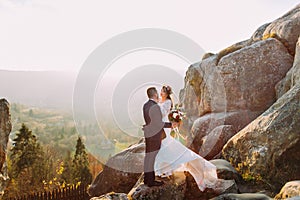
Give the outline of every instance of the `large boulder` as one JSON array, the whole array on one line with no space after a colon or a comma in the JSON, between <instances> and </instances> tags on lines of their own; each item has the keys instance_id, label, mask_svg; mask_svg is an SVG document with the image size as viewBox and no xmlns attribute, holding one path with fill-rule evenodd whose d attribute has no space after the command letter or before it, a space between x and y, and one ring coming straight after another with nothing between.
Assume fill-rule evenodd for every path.
<instances>
[{"instance_id":1,"label":"large boulder","mask_svg":"<svg viewBox=\"0 0 300 200\"><path fill-rule=\"evenodd\" d=\"M223 147L231 137L253 120L262 112L258 112L244 111L240 110L240 111L233 112L213 113L207 114L195 120L190 132L189 132L187 144L192 150L198 153L203 157L207 159L217 158L221 151Z\"/></svg>"},{"instance_id":2,"label":"large boulder","mask_svg":"<svg viewBox=\"0 0 300 200\"><path fill-rule=\"evenodd\" d=\"M233 166L227 161L223 159L215 159L209 161L216 166L217 170L218 177L219 179L230 180L235 180L236 183L239 184L243 182L243 180L241 176Z\"/></svg>"},{"instance_id":3,"label":"large boulder","mask_svg":"<svg viewBox=\"0 0 300 200\"><path fill-rule=\"evenodd\" d=\"M278 40L274 38L269 38L265 40L258 41L250 45L234 51L220 58L216 55L210 57L199 63L192 65L186 73L185 82L185 87L181 95L181 100L188 116L197 114L194 112L198 110L198 117L207 113L244 110L255 111L265 111L276 99L275 86L280 80L284 78L288 70L292 67L293 61L293 56L291 56L285 46Z\"/></svg>"},{"instance_id":4,"label":"large boulder","mask_svg":"<svg viewBox=\"0 0 300 200\"><path fill-rule=\"evenodd\" d=\"M108 160L103 170L95 179L89 188L88 192L90 196L94 197L102 195L111 192L115 192L128 193L132 188L135 184L141 175L143 171L143 167L145 152L145 144L142 140L140 143L133 145L121 152L115 155Z\"/></svg>"},{"instance_id":5,"label":"large boulder","mask_svg":"<svg viewBox=\"0 0 300 200\"><path fill-rule=\"evenodd\" d=\"M6 187L9 177L8 178L6 159L7 149L7 145L10 133L12 128L10 112L9 107L9 103L4 99L0 99L0 196L2 196Z\"/></svg>"},{"instance_id":6,"label":"large boulder","mask_svg":"<svg viewBox=\"0 0 300 200\"><path fill-rule=\"evenodd\" d=\"M213 129L208 135L203 137L202 139L202 143L201 147L199 151L199 155L200 155L205 158L205 159L210 160L214 158L220 158L222 149L223 147L231 137L235 135L236 131L234 130L232 125L222 125Z\"/></svg>"},{"instance_id":7,"label":"large boulder","mask_svg":"<svg viewBox=\"0 0 300 200\"><path fill-rule=\"evenodd\" d=\"M275 199L288 199L294 197L300 196L300 181L293 181L286 183L281 190L280 193L275 196Z\"/></svg>"},{"instance_id":8,"label":"large boulder","mask_svg":"<svg viewBox=\"0 0 300 200\"><path fill-rule=\"evenodd\" d=\"M222 98L226 101L226 107L227 111L245 110L256 111L263 111L273 104L276 99L275 86L280 80L284 78L289 69L292 67L293 57L288 52L284 45L279 40L272 38L270 38L265 40L259 41L251 45L241 49L221 58L218 64L219 73L222 75L225 91L226 98Z\"/></svg>"},{"instance_id":9,"label":"large boulder","mask_svg":"<svg viewBox=\"0 0 300 200\"><path fill-rule=\"evenodd\" d=\"M176 172L169 178L161 178L161 180L165 183L161 186L157 187L149 187L144 184L141 182L134 188L130 191L129 195L130 199L137 200L141 200L145 199L150 200L168 200L170 199L183 200L185 196L186 188L186 177L184 173L182 172Z\"/></svg>"},{"instance_id":10,"label":"large boulder","mask_svg":"<svg viewBox=\"0 0 300 200\"><path fill-rule=\"evenodd\" d=\"M300 30L300 4L293 9L281 17L271 23L266 24L259 28L252 37L251 39L254 41L260 40L271 37L277 38L279 40L284 44L292 56L293 55L295 54L295 45L299 36Z\"/></svg>"},{"instance_id":11,"label":"large boulder","mask_svg":"<svg viewBox=\"0 0 300 200\"><path fill-rule=\"evenodd\" d=\"M276 189L280 188L283 184L292 179L300 179L300 114L299 110L300 106L300 84L297 84L279 99L266 111L237 134L229 140L223 149L223 155L225 159L230 160L232 165L240 170L240 173L259 178L274 185Z\"/></svg>"}]
</instances>

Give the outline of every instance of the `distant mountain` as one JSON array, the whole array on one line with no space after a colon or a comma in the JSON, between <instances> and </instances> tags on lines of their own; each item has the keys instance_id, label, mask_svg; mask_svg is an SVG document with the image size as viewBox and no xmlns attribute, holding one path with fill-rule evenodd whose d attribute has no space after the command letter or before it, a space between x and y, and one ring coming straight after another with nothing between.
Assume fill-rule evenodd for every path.
<instances>
[{"instance_id":1,"label":"distant mountain","mask_svg":"<svg viewBox=\"0 0 300 200\"><path fill-rule=\"evenodd\" d=\"M0 98L5 98L12 102L41 107L71 109L72 107L72 99L73 89L77 74L75 72L57 71L12 71L0 70Z\"/></svg>"}]
</instances>

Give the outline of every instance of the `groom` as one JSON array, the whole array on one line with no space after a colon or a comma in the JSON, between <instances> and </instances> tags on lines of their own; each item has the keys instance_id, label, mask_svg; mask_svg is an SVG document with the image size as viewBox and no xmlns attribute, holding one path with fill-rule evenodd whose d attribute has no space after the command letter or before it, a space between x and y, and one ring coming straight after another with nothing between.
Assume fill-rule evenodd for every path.
<instances>
[{"instance_id":1,"label":"groom","mask_svg":"<svg viewBox=\"0 0 300 200\"><path fill-rule=\"evenodd\" d=\"M144 129L143 127L144 132L146 147L146 154L144 160L144 184L148 185L149 187L154 186L159 186L163 184L163 182L159 182L155 180L154 166L155 158L161 146L161 139L164 132L163 128L172 128L172 123L166 123L162 122L162 114L159 105L157 104L158 100L158 93L155 87L151 87L147 89L147 95L149 99L143 106L143 114L145 122Z\"/></svg>"}]
</instances>

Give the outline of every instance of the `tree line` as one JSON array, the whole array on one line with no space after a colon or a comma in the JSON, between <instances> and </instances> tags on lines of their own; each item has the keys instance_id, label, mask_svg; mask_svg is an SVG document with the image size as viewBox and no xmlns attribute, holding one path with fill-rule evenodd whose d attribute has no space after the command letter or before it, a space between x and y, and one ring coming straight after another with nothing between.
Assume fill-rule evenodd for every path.
<instances>
[{"instance_id":1,"label":"tree line","mask_svg":"<svg viewBox=\"0 0 300 200\"><path fill-rule=\"evenodd\" d=\"M7 163L8 174L10 178L4 194L3 199L8 199L17 196L21 196L38 192L51 191L54 189L59 189L67 187L71 185L84 185L86 186L92 182L92 175L89 168L89 161L87 152L82 138L79 135L76 143L75 152L67 152L63 159L52 146L42 146L39 142L37 138L25 124L23 124L12 141L12 146L8 153Z\"/></svg>"}]
</instances>

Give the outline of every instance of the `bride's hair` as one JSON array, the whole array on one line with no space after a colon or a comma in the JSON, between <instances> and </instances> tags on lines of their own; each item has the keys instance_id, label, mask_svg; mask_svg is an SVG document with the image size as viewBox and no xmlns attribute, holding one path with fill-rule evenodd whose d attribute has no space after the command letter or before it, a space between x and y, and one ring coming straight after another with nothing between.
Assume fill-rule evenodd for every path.
<instances>
[{"instance_id":1,"label":"bride's hair","mask_svg":"<svg viewBox=\"0 0 300 200\"><path fill-rule=\"evenodd\" d=\"M171 98L171 94L173 94L172 89L170 86L166 85L165 84L162 88L162 89L167 95L167 99L171 100L172 104L171 105L171 110L173 106L173 99Z\"/></svg>"}]
</instances>

